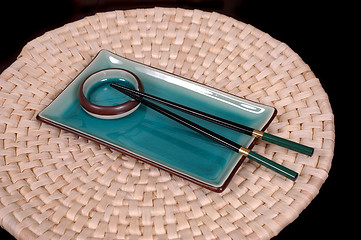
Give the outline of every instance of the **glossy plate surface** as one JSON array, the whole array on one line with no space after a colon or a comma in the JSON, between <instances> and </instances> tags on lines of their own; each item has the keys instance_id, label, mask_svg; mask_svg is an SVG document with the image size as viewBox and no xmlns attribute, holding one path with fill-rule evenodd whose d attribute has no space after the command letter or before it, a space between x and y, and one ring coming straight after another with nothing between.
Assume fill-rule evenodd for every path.
<instances>
[{"instance_id":1,"label":"glossy plate surface","mask_svg":"<svg viewBox=\"0 0 361 240\"><path fill-rule=\"evenodd\" d=\"M120 57L106 50L102 50L84 70L79 74L57 98L38 115L38 119L105 145L134 157L215 191L222 191L240 166L241 155L230 150L162 115L142 105L135 111L124 118L108 120L96 118L86 113L80 105L78 98L78 89L83 80L91 74L102 69L113 68L121 68L131 71L140 78L144 85L145 92L212 114L258 129L264 130L275 116L276 110L272 107L249 101L186 79L176 75ZM171 110L193 121L246 147L250 146L255 138L216 125L175 110Z\"/></svg>"}]
</instances>

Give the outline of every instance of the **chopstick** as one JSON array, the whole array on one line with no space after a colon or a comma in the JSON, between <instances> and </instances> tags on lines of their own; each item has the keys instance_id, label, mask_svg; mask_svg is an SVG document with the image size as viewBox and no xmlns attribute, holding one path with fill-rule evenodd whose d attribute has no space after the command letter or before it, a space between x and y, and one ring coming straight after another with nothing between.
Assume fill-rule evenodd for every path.
<instances>
[{"instance_id":1,"label":"chopstick","mask_svg":"<svg viewBox=\"0 0 361 240\"><path fill-rule=\"evenodd\" d=\"M164 99L142 92L135 90L116 84L112 83L111 86L122 92L127 91L140 96L146 98L150 99L179 110L217 124L248 135L286 148L309 156L313 156L314 149L310 147L270 134L241 124L230 121L226 119L215 116L192 108Z\"/></svg>"},{"instance_id":2,"label":"chopstick","mask_svg":"<svg viewBox=\"0 0 361 240\"><path fill-rule=\"evenodd\" d=\"M131 97L152 109L197 132L238 153L280 174L294 181L297 177L298 173L279 164L250 150L216 133L197 124L174 113L157 105L130 91L117 84L112 83L111 86L116 89Z\"/></svg>"}]
</instances>

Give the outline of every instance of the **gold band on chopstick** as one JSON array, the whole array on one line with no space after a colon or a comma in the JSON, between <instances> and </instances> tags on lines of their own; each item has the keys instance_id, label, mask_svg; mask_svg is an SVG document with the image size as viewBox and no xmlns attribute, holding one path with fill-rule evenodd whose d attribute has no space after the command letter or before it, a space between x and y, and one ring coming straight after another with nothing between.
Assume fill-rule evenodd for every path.
<instances>
[{"instance_id":1,"label":"gold band on chopstick","mask_svg":"<svg viewBox=\"0 0 361 240\"><path fill-rule=\"evenodd\" d=\"M262 139L263 135L263 132L255 129L254 131L253 129L252 135L253 137Z\"/></svg>"},{"instance_id":2,"label":"gold band on chopstick","mask_svg":"<svg viewBox=\"0 0 361 240\"><path fill-rule=\"evenodd\" d=\"M239 149L239 153L247 157L250 151L249 149L242 147Z\"/></svg>"}]
</instances>

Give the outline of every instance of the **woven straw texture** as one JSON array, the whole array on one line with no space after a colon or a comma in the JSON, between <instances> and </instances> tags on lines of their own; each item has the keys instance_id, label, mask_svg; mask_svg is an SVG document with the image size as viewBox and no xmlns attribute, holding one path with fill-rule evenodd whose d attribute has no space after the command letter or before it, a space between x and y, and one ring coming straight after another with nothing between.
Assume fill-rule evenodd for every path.
<instances>
[{"instance_id":1,"label":"woven straw texture","mask_svg":"<svg viewBox=\"0 0 361 240\"><path fill-rule=\"evenodd\" d=\"M18 239L241 239L268 239L276 235L287 225L293 221L318 193L330 170L334 146L334 118L327 95L308 65L286 45L254 27L220 14L192 10L155 8L101 13L80 20L48 32L28 43L14 63L0 75L0 215L1 225ZM36 120L36 115L50 103L101 49L107 49L119 55L183 76L190 79L254 101L273 106L279 111L267 132L315 147L314 155L309 157L260 141L252 150L300 173L295 183L247 159L223 193L215 193L103 146Z\"/></svg>"}]
</instances>

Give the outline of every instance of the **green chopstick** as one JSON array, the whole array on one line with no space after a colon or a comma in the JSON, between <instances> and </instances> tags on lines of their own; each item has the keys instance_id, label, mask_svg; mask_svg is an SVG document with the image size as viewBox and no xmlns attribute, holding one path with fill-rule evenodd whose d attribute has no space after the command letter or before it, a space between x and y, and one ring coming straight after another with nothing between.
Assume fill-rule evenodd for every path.
<instances>
[{"instance_id":1,"label":"green chopstick","mask_svg":"<svg viewBox=\"0 0 361 240\"><path fill-rule=\"evenodd\" d=\"M136 93L129 91L122 86L117 84L112 83L111 86L116 89L131 97L152 109L166 116L199 133L238 153L252 160L294 181L297 177L298 173L279 164L250 150L222 136L191 121L180 116L149 101L145 99L141 96Z\"/></svg>"},{"instance_id":2,"label":"green chopstick","mask_svg":"<svg viewBox=\"0 0 361 240\"><path fill-rule=\"evenodd\" d=\"M164 99L142 92L135 90L116 84L112 84L112 86L120 91L126 91L135 94L139 96L153 100L163 104L179 110L206 120L217 124L234 130L254 137L286 148L309 156L313 156L314 149L310 147L282 138L276 136L253 128L218 117L201 111Z\"/></svg>"}]
</instances>

